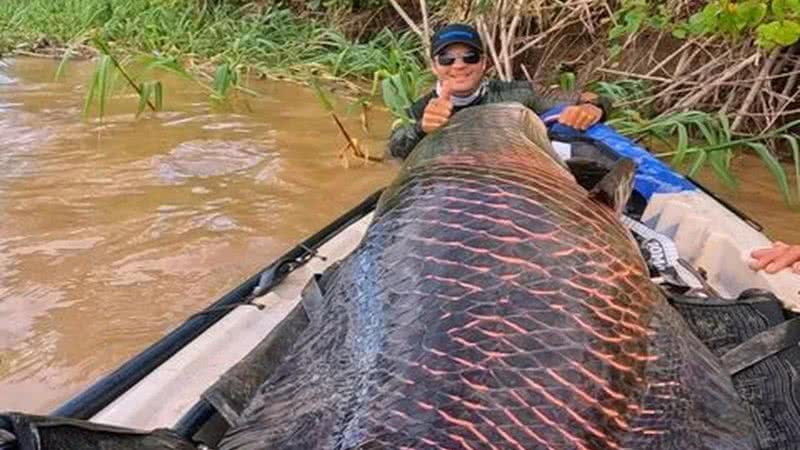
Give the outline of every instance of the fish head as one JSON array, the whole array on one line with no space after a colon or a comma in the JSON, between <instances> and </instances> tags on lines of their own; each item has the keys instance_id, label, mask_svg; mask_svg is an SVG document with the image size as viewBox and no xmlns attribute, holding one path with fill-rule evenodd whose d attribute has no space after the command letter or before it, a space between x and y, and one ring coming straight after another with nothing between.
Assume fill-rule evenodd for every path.
<instances>
[{"instance_id":1,"label":"fish head","mask_svg":"<svg viewBox=\"0 0 800 450\"><path fill-rule=\"evenodd\" d=\"M553 148L546 126L535 112L518 102L503 102L471 107L459 111L441 128L425 137L406 160L405 167L413 167L429 163L433 160L456 155L462 157L472 155L478 160L497 158L519 158L526 161L534 161L542 167L559 173L575 181L563 160Z\"/></svg>"}]
</instances>

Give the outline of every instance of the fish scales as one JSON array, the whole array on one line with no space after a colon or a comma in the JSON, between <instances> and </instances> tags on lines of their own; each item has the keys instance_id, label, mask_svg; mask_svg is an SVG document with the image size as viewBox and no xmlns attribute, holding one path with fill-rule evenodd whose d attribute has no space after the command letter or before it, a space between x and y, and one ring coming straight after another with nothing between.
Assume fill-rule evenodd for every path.
<instances>
[{"instance_id":1,"label":"fish scales","mask_svg":"<svg viewBox=\"0 0 800 450\"><path fill-rule=\"evenodd\" d=\"M549 148L543 128L530 112L517 105L494 105L461 111L442 132L429 136L408 159L395 182L382 197L377 213L360 245L335 271L326 275L324 303L285 362L263 386L223 442L222 449L467 449L647 449L750 448L751 424L719 362L701 345L650 279L638 248L611 209L590 199Z\"/></svg>"}]
</instances>

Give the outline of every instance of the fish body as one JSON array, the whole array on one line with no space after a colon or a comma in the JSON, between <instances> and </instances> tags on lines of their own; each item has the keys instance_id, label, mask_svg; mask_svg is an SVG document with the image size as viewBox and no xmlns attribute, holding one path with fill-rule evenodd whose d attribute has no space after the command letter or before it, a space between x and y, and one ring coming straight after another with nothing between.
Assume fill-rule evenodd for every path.
<instances>
[{"instance_id":1,"label":"fish body","mask_svg":"<svg viewBox=\"0 0 800 450\"><path fill-rule=\"evenodd\" d=\"M550 146L544 126L532 112L517 104L497 104L465 109L454 116L446 127L423 140L408 158L394 183L383 194L374 218L358 248L323 278L323 299L310 307L311 323L277 372L266 382L222 443L221 449L330 450L375 449L525 450L532 449L752 449L752 424L720 362L697 339L650 278L638 248L615 211L577 183Z\"/></svg>"}]
</instances>

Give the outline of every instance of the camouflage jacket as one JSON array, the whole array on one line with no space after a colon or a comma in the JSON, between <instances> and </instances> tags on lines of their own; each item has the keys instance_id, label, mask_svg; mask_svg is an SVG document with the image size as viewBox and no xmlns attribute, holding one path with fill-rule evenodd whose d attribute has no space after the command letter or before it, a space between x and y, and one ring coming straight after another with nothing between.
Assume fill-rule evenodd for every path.
<instances>
[{"instance_id":1,"label":"camouflage jacket","mask_svg":"<svg viewBox=\"0 0 800 450\"><path fill-rule=\"evenodd\" d=\"M485 94L469 105L454 108L453 113L468 107L484 104L514 101L521 103L540 115L549 109L566 102L544 96L537 95L528 81L511 81L489 80ZM396 127L391 134L386 151L387 158L394 158L405 159L415 146L426 134L421 128L421 121L423 113L429 101L436 97L435 90L415 102L406 112L413 123ZM610 100L600 96L600 100L593 102L602 109L605 117L610 108Z\"/></svg>"}]
</instances>

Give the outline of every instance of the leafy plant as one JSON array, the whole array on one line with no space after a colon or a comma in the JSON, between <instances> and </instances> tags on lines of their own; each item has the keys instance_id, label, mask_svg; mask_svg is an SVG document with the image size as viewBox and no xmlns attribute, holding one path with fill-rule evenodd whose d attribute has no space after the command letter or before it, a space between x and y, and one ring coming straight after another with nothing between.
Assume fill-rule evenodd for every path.
<instances>
[{"instance_id":1,"label":"leafy plant","mask_svg":"<svg viewBox=\"0 0 800 450\"><path fill-rule=\"evenodd\" d=\"M666 28L670 22L671 18L671 14L669 9L665 4L658 2L643 0L622 0L618 9L616 9L612 17L613 25L609 30L608 37L610 46L609 49L611 57L615 57L622 49L621 39L626 37L631 36L646 28L662 30Z\"/></svg>"},{"instance_id":2,"label":"leafy plant","mask_svg":"<svg viewBox=\"0 0 800 450\"><path fill-rule=\"evenodd\" d=\"M313 79L311 83L317 97L323 107L330 115L346 142L344 146L339 151L337 155L342 161L345 167L349 167L348 151L352 153L355 157L364 159L366 161L382 161L382 158L373 157L369 155L369 151L363 149L359 144L358 139L352 137L352 133L349 132L335 111L334 102L331 95L322 88L318 80Z\"/></svg>"},{"instance_id":3,"label":"leafy plant","mask_svg":"<svg viewBox=\"0 0 800 450\"><path fill-rule=\"evenodd\" d=\"M363 1L355 0L311 0L307 3L307 7L312 10L327 9L352 8L350 9L361 8L366 9L384 6L384 0L361 0Z\"/></svg>"},{"instance_id":4,"label":"leafy plant","mask_svg":"<svg viewBox=\"0 0 800 450\"><path fill-rule=\"evenodd\" d=\"M228 96L231 91L239 82L238 72L232 69L230 65L225 63L217 67L212 83L212 91L211 96L212 100L219 102L223 101Z\"/></svg>"},{"instance_id":5,"label":"leafy plant","mask_svg":"<svg viewBox=\"0 0 800 450\"><path fill-rule=\"evenodd\" d=\"M373 73L372 95L377 95L380 85L383 102L389 109L395 119L393 126L410 123L406 110L412 105L414 101L422 95L424 89L432 84L434 78L430 71L423 69L416 60L410 60L397 49L392 49L384 61L384 67L377 70Z\"/></svg>"},{"instance_id":6,"label":"leafy plant","mask_svg":"<svg viewBox=\"0 0 800 450\"><path fill-rule=\"evenodd\" d=\"M148 105L154 111L160 110L163 105L163 90L160 81L150 80L137 85L128 72L112 54L106 43L95 36L92 41L101 53L88 90L85 99L83 111L83 116L87 119L92 104L96 99L98 106L98 117L102 121L110 94L115 84L116 74L121 74L127 82L139 94L139 106L137 110L137 116L141 114ZM155 105L151 100L155 100Z\"/></svg>"},{"instance_id":7,"label":"leafy plant","mask_svg":"<svg viewBox=\"0 0 800 450\"><path fill-rule=\"evenodd\" d=\"M128 58L122 63L113 55L106 42L97 37L93 37L92 41L101 54L99 58L85 97L83 116L87 119L92 106L96 103L98 110L98 119L103 119L108 101L117 85L118 76L122 76L130 88L137 92L139 98L136 116L138 117L148 108L153 111L163 110L164 89L160 80L150 79L138 81L156 71L167 72L199 85L209 92L210 100L219 104L230 98L235 90L242 90L253 95L256 93L240 86L238 71L228 63L221 64L217 69L210 85L200 82L198 78L187 71L173 56L143 55ZM67 53L59 68L59 73L69 55Z\"/></svg>"},{"instance_id":8,"label":"leafy plant","mask_svg":"<svg viewBox=\"0 0 800 450\"><path fill-rule=\"evenodd\" d=\"M612 57L622 49L621 41L646 29L671 30L673 36L679 39L695 36L719 34L731 40L753 37L760 46L768 50L777 47L789 47L800 40L800 0L713 0L706 2L705 6L685 20L675 23L673 13L666 4L652 0L622 0L612 15L613 26L608 30L609 50Z\"/></svg>"},{"instance_id":9,"label":"leafy plant","mask_svg":"<svg viewBox=\"0 0 800 450\"><path fill-rule=\"evenodd\" d=\"M616 104L642 99L650 94L650 86L645 80L631 79L624 79L613 82L598 81L590 84L590 90L596 93L607 97Z\"/></svg>"},{"instance_id":10,"label":"leafy plant","mask_svg":"<svg viewBox=\"0 0 800 450\"><path fill-rule=\"evenodd\" d=\"M747 36L755 36L757 44L766 49L771 49L777 47L786 47L792 45L800 40L800 0L747 0L735 2L730 0L715 0L710 2L700 11L691 16L688 20L677 25L673 30L673 36L680 38L684 38L688 36L719 33L731 39L737 39Z\"/></svg>"},{"instance_id":11,"label":"leafy plant","mask_svg":"<svg viewBox=\"0 0 800 450\"><path fill-rule=\"evenodd\" d=\"M159 111L163 109L163 88L161 82L156 80L149 80L144 82L140 86L140 98L137 110L137 117L141 115L149 104L154 104L154 110Z\"/></svg>"},{"instance_id":12,"label":"leafy plant","mask_svg":"<svg viewBox=\"0 0 800 450\"><path fill-rule=\"evenodd\" d=\"M558 82L559 88L563 91L572 91L577 88L577 76L574 71L564 71L559 74L559 78Z\"/></svg>"},{"instance_id":13,"label":"leafy plant","mask_svg":"<svg viewBox=\"0 0 800 450\"><path fill-rule=\"evenodd\" d=\"M731 170L731 163L737 152L749 150L755 152L775 179L778 187L787 204L800 202L800 138L787 132L800 124L799 120L755 136L742 136L732 133L728 117L721 113L713 114L700 111L690 111L647 118L632 110L616 111L608 122L623 134L636 139L653 139L675 149L671 151L656 153L657 157L669 157L671 165L677 168L685 167L688 161L687 175L693 176L708 165L720 180L730 187L735 187L738 183ZM773 152L769 150L768 145L776 145L780 140L788 144L792 150L792 158L795 171L795 193L793 197L785 169Z\"/></svg>"},{"instance_id":14,"label":"leafy plant","mask_svg":"<svg viewBox=\"0 0 800 450\"><path fill-rule=\"evenodd\" d=\"M102 120L110 93L112 85L111 79L114 63L110 55L101 55L98 61L94 72L84 101L83 114L84 119L88 118L92 104L97 100L98 106L98 117Z\"/></svg>"}]
</instances>

